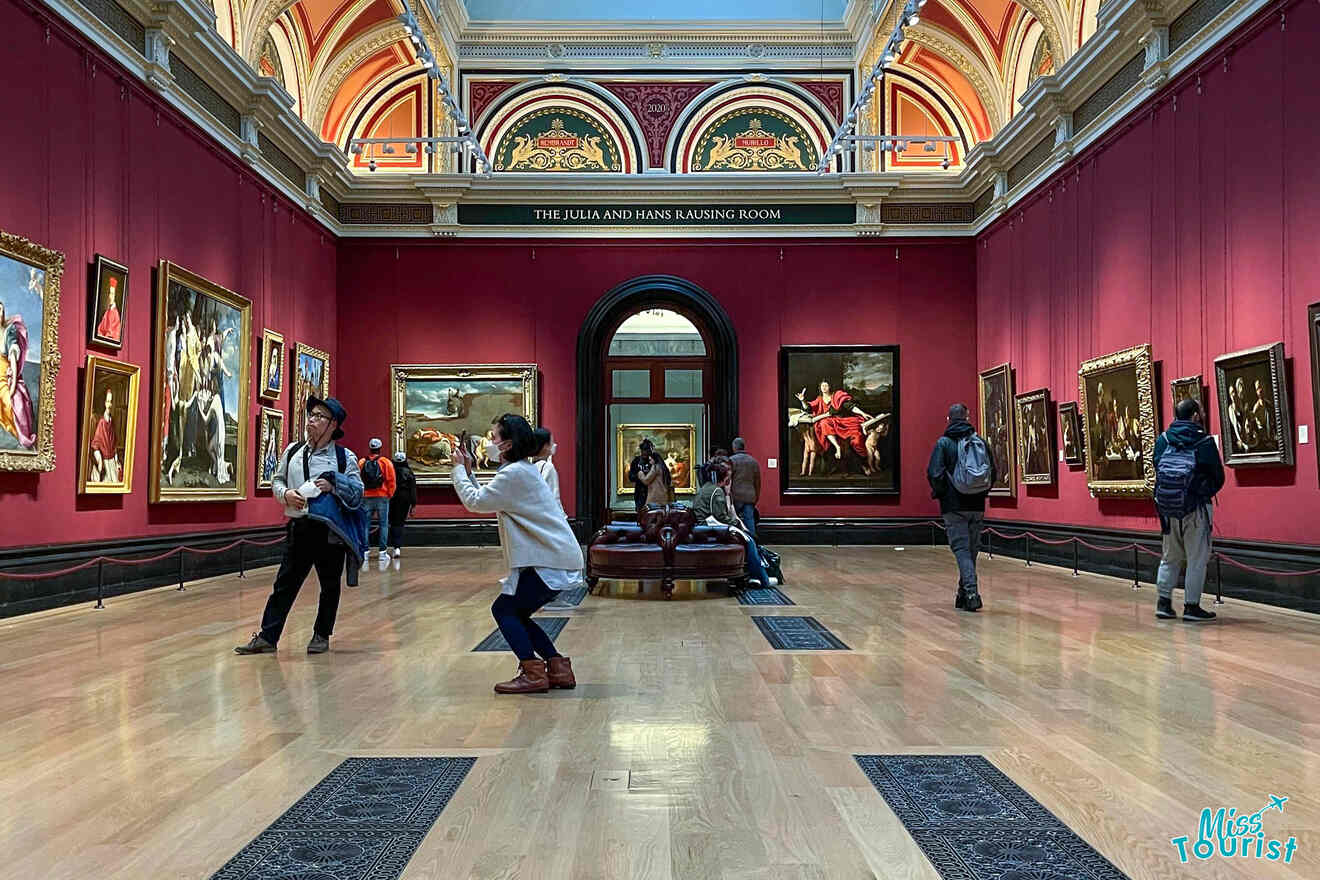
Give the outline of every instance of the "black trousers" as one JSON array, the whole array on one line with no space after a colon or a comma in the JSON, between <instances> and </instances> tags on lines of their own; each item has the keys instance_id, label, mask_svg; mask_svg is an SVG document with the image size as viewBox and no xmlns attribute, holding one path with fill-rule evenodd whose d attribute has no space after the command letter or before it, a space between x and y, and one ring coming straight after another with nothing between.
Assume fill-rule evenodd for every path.
<instances>
[{"instance_id":1,"label":"black trousers","mask_svg":"<svg viewBox=\"0 0 1320 880\"><path fill-rule=\"evenodd\" d=\"M546 585L534 568L526 568L521 571L514 595L501 594L491 606L492 615L510 647L520 660L532 660L538 655L546 661L560 656L550 638L531 617L533 613L556 598L559 594Z\"/></svg>"},{"instance_id":2,"label":"black trousers","mask_svg":"<svg viewBox=\"0 0 1320 880\"><path fill-rule=\"evenodd\" d=\"M331 543L329 529L325 524L305 518L290 519L285 552L263 615L261 637L273 645L277 644L292 606L308 574L315 567L320 585L319 606L314 628L317 634L327 638L332 635L340 598L340 577L344 569L346 547L340 543Z\"/></svg>"}]
</instances>

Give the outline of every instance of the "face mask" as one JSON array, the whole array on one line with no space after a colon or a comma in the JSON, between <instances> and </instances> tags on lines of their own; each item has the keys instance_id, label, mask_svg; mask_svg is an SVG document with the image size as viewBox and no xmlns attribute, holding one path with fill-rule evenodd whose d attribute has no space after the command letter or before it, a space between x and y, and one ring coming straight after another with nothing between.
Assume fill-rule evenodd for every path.
<instances>
[{"instance_id":1,"label":"face mask","mask_svg":"<svg viewBox=\"0 0 1320 880\"><path fill-rule=\"evenodd\" d=\"M549 452L549 456L553 457L557 452L557 443L552 443Z\"/></svg>"},{"instance_id":2,"label":"face mask","mask_svg":"<svg viewBox=\"0 0 1320 880\"><path fill-rule=\"evenodd\" d=\"M493 461L499 461L501 458L501 450L498 444L490 441L486 441L484 446L486 459Z\"/></svg>"}]
</instances>

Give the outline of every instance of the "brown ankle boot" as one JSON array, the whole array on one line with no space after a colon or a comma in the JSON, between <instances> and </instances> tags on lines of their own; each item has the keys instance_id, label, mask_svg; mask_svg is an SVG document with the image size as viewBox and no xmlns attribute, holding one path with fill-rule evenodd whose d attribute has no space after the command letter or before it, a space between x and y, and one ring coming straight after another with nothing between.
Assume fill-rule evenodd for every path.
<instances>
[{"instance_id":1,"label":"brown ankle boot","mask_svg":"<svg viewBox=\"0 0 1320 880\"><path fill-rule=\"evenodd\" d=\"M545 662L539 659L521 660L519 674L509 681L496 684L494 687L495 693L506 694L548 693L550 686L547 675Z\"/></svg>"},{"instance_id":2,"label":"brown ankle boot","mask_svg":"<svg viewBox=\"0 0 1320 880\"><path fill-rule=\"evenodd\" d=\"M548 675L550 688L572 689L577 686L571 664L571 658L561 656L552 658L548 662Z\"/></svg>"}]
</instances>

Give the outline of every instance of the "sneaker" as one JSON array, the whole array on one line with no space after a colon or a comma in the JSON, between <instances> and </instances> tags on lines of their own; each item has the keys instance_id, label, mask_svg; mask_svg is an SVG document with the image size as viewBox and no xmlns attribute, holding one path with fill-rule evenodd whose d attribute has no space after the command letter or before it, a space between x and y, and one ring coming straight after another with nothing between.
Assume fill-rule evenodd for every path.
<instances>
[{"instance_id":1,"label":"sneaker","mask_svg":"<svg viewBox=\"0 0 1320 880\"><path fill-rule=\"evenodd\" d=\"M395 547L392 551L392 555L395 559L401 557L401 548Z\"/></svg>"},{"instance_id":2,"label":"sneaker","mask_svg":"<svg viewBox=\"0 0 1320 880\"><path fill-rule=\"evenodd\" d=\"M253 633L249 642L244 645L238 646L234 648L234 653L240 655L247 655L265 653L271 653L276 651L276 646L267 641L258 633Z\"/></svg>"},{"instance_id":3,"label":"sneaker","mask_svg":"<svg viewBox=\"0 0 1320 880\"><path fill-rule=\"evenodd\" d=\"M1206 611L1197 604L1184 606L1183 619L1184 622L1206 622L1216 619L1217 615L1213 612Z\"/></svg>"},{"instance_id":4,"label":"sneaker","mask_svg":"<svg viewBox=\"0 0 1320 880\"><path fill-rule=\"evenodd\" d=\"M768 586L773 587L777 587L780 583L779 579L770 575L768 578Z\"/></svg>"},{"instance_id":5,"label":"sneaker","mask_svg":"<svg viewBox=\"0 0 1320 880\"><path fill-rule=\"evenodd\" d=\"M323 637L314 633L307 646L307 654L320 654L328 652L329 648L329 642L327 637Z\"/></svg>"},{"instance_id":6,"label":"sneaker","mask_svg":"<svg viewBox=\"0 0 1320 880\"><path fill-rule=\"evenodd\" d=\"M1155 613L1156 619L1177 619L1178 616L1174 609L1170 598L1159 598L1157 602L1157 607Z\"/></svg>"},{"instance_id":7,"label":"sneaker","mask_svg":"<svg viewBox=\"0 0 1320 880\"><path fill-rule=\"evenodd\" d=\"M966 594L965 605L965 610L969 612L975 612L980 610L983 606L983 601L979 593L974 592Z\"/></svg>"}]
</instances>

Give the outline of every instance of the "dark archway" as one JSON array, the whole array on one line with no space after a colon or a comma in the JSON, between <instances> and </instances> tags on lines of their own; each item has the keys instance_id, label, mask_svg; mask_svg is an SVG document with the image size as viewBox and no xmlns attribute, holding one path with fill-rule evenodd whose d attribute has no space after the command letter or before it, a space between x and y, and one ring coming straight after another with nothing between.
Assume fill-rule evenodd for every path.
<instances>
[{"instance_id":1,"label":"dark archway","mask_svg":"<svg viewBox=\"0 0 1320 880\"><path fill-rule=\"evenodd\" d=\"M580 329L577 346L577 517L587 533L603 524L608 513L604 503L608 478L601 465L608 460L605 432L605 413L597 403L609 336L625 318L641 309L668 306L698 319L708 332L713 359L714 401L709 412L711 437L726 442L732 439L738 427L738 348L735 330L729 316L713 296L685 279L666 275L646 275L629 280L612 289L591 308Z\"/></svg>"}]
</instances>

